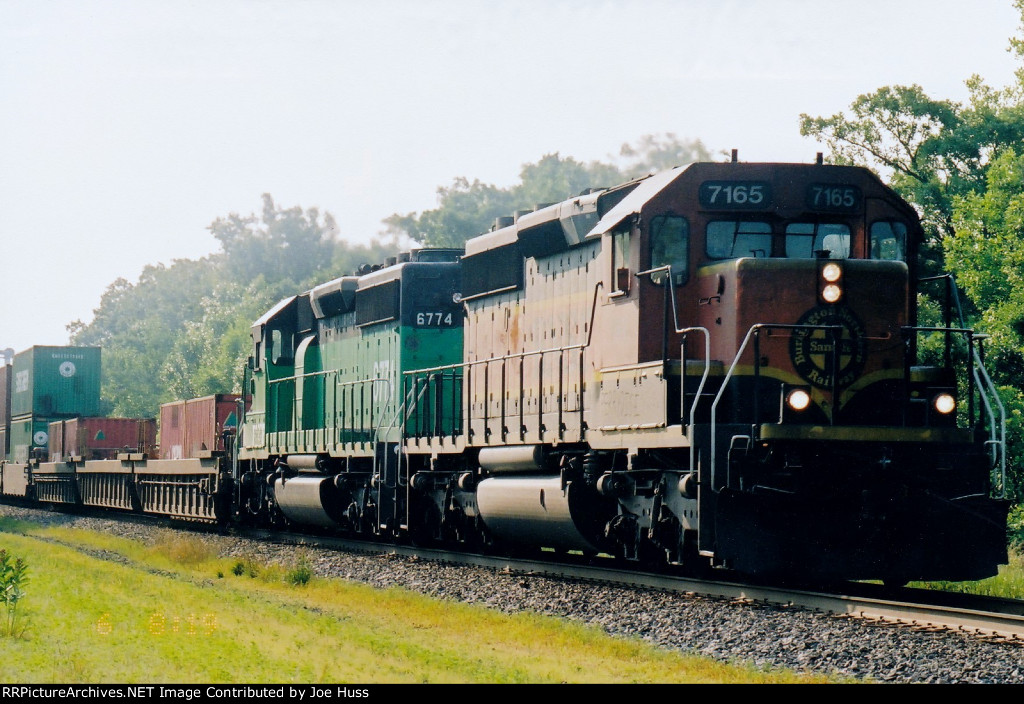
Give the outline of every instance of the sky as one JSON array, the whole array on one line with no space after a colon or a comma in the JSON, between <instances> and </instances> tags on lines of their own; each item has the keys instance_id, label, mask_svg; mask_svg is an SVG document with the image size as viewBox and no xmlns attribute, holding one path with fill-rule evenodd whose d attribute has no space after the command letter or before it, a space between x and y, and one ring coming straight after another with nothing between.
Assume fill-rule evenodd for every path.
<instances>
[{"instance_id":1,"label":"sky","mask_svg":"<svg viewBox=\"0 0 1024 704\"><path fill-rule=\"evenodd\" d=\"M381 232L383 218L437 207L437 189L462 176L506 188L516 182L521 167L553 152L582 161L614 161L621 146L648 134L673 133L682 139L699 139L714 152L738 148L741 161L812 161L823 146L799 135L799 114L823 116L843 111L859 95L886 85L920 84L935 99L965 100L965 80L978 73L993 87L1009 86L1018 63L1006 49L1021 20L1010 0L378 0L0 0L0 349L68 344L67 324L90 321L105 289L119 277L135 282L145 266L208 256L219 247L208 228L219 217L260 212L262 193L269 193L280 207L316 208L334 215L341 239L365 244Z\"/></svg>"}]
</instances>

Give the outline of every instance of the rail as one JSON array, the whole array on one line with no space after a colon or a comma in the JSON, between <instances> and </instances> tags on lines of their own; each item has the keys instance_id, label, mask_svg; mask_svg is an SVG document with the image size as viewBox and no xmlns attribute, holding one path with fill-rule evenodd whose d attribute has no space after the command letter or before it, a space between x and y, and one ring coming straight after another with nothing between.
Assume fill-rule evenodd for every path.
<instances>
[{"instance_id":1,"label":"rail","mask_svg":"<svg viewBox=\"0 0 1024 704\"><path fill-rule=\"evenodd\" d=\"M971 329L944 327L902 327L901 331L905 337L925 333L942 333L949 339L956 335L964 336L967 345L970 368L968 375L969 387L967 393L969 404L967 423L969 427L975 427L974 398L976 392L984 410L977 420L988 426L989 440L985 443L990 449L993 463L991 481L995 497L1004 498L1006 489L1006 424L1005 409L999 396L998 391L984 367L975 342L980 339ZM831 369L831 382L834 411L832 418L834 423L838 409L838 345L844 327L831 325L757 324L750 327L730 365L712 404L710 421L711 447L712 487L717 487L716 476L718 470L717 453L718 409L735 371L752 340L756 349L761 331L782 330L792 331L801 330L826 332L832 339ZM759 354L755 349L754 374L753 425L760 423ZM910 375L910 359L908 354L903 375L904 385L908 383ZM725 486L729 486L731 477L727 466ZM947 353L946 358L952 360L951 353Z\"/></svg>"},{"instance_id":2,"label":"rail","mask_svg":"<svg viewBox=\"0 0 1024 704\"><path fill-rule=\"evenodd\" d=\"M922 333L943 333L948 340L954 335L962 335L966 339L971 369L968 379L968 400L969 404L967 416L968 425L973 427L975 423L974 398L976 393L984 411L978 418L979 422L986 420L983 424L987 428L989 438L985 444L989 447L992 458L992 485L995 489L994 494L997 498L1005 498L1006 490L1006 410L997 389L984 365L982 356L979 350L982 340L987 339L987 335L976 335L973 330L962 328L931 327L906 327L902 329L905 335L916 335ZM951 359L950 345L947 341L946 348L946 358Z\"/></svg>"},{"instance_id":3,"label":"rail","mask_svg":"<svg viewBox=\"0 0 1024 704\"><path fill-rule=\"evenodd\" d=\"M272 401L290 393L290 417L284 422L277 416L273 417L273 429L266 432L297 432L322 428L332 432L332 439L339 443L367 442L378 436L392 400L392 381L384 377L347 381L338 381L339 370L326 370L278 378L268 381L267 407L275 410L280 406ZM322 399L324 406L318 413L314 408L310 417L302 406L307 400L307 393L315 399ZM266 423L271 411L265 410L261 413L248 412L247 418L263 415ZM319 381L314 388L306 388L306 380ZM323 423L326 419L328 400L331 405L329 422Z\"/></svg>"},{"instance_id":4,"label":"rail","mask_svg":"<svg viewBox=\"0 0 1024 704\"><path fill-rule=\"evenodd\" d=\"M510 421L518 415L520 441L526 441L529 433L526 423L527 384L527 361L536 358L538 440L543 441L547 429L543 423L545 410L544 378L546 366L558 376L555 403L558 440L566 440L566 416L571 413L578 415L580 440L582 440L585 427L584 400L584 350L591 345L599 290L604 284L597 281L594 288L586 340L577 344L505 354L482 359L403 372L403 399L415 398L405 417L413 422L403 424L403 430L412 427L411 437L415 439L438 437L449 437L454 440L465 429L465 434L472 437L474 420L472 391L474 372L483 373L483 410L480 418L486 443L494 431L492 425L496 420L503 442L511 435ZM574 352L577 356L579 394L575 411L566 409L566 363ZM509 413L509 366L518 363L518 394L516 400L517 414ZM498 414L492 415L490 399L492 382L492 368L500 365ZM445 433L444 403L448 392L451 396L447 419L449 427ZM429 390L431 402L421 406L420 401L426 394ZM426 391L409 395L423 385ZM557 365L549 361L557 354ZM445 383L450 383L451 389L445 389Z\"/></svg>"},{"instance_id":5,"label":"rail","mask_svg":"<svg viewBox=\"0 0 1024 704\"><path fill-rule=\"evenodd\" d=\"M976 335L979 344L977 348L971 347L971 355L973 364L972 382L980 389L984 389L978 394L989 415L994 418L992 403L998 408L999 415L998 434L994 422L990 426L990 438L988 442L992 448L993 453L998 453L998 498L1005 498L1006 484L1006 411L1000 396L984 365L981 342L986 336ZM951 272L946 274L918 279L919 284L942 280L945 284L945 329L952 328L952 312L955 306L961 329L966 329L966 325L955 277ZM947 335L945 348L947 364L949 361L951 347L949 335Z\"/></svg>"},{"instance_id":6,"label":"rail","mask_svg":"<svg viewBox=\"0 0 1024 704\"><path fill-rule=\"evenodd\" d=\"M690 440L690 472L695 471L696 465L694 434L696 413L710 374L710 330L700 326L680 327L671 264L639 272L637 276L649 275L654 283L654 276L659 273L666 273L666 310L671 306L672 318L671 323L673 331L682 337L680 353L681 376L680 389L682 422L687 426L687 436ZM688 414L685 411L685 386L687 357L686 352L686 335L697 332L702 333L704 341L704 368ZM667 329L664 337L667 338Z\"/></svg>"}]
</instances>

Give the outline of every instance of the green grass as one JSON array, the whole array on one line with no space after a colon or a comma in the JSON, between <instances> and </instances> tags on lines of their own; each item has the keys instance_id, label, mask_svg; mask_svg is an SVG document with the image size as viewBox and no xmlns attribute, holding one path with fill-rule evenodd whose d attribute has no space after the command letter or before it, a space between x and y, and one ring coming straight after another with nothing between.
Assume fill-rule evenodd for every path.
<instances>
[{"instance_id":1,"label":"green grass","mask_svg":"<svg viewBox=\"0 0 1024 704\"><path fill-rule=\"evenodd\" d=\"M656 649L640 641L609 637L598 629L535 614L506 615L483 607L433 599L401 589L377 590L362 584L313 577L307 560L300 554L292 566L219 559L204 542L186 534L167 532L150 546L109 535L61 528L45 528L0 519L0 546L28 561L31 580L23 605L26 628L21 638L0 638L3 682L374 683L762 683L823 682L825 678L759 670Z\"/></svg>"},{"instance_id":2,"label":"green grass","mask_svg":"<svg viewBox=\"0 0 1024 704\"><path fill-rule=\"evenodd\" d=\"M910 586L935 589L947 591L1024 600L1024 555L1018 547L1010 550L1009 564L1000 566L998 575L983 580L963 582L912 582Z\"/></svg>"}]
</instances>

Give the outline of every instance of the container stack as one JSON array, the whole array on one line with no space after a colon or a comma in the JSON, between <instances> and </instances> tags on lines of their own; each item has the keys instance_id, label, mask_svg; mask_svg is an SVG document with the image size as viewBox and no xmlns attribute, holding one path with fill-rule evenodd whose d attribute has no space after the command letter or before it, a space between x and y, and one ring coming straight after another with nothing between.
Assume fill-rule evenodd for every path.
<instances>
[{"instance_id":1,"label":"container stack","mask_svg":"<svg viewBox=\"0 0 1024 704\"><path fill-rule=\"evenodd\" d=\"M82 416L100 416L100 394L101 350L97 347L64 347L36 346L15 355L8 372L10 387L10 427L8 435L6 457L13 462L23 463L31 459L46 459L48 452L50 423Z\"/></svg>"}]
</instances>

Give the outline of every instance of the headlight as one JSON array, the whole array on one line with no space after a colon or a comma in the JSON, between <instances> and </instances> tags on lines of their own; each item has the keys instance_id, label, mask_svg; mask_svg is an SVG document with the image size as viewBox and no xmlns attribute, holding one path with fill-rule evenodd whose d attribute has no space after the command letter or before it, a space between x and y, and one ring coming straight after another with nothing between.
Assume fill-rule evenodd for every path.
<instances>
[{"instance_id":1,"label":"headlight","mask_svg":"<svg viewBox=\"0 0 1024 704\"><path fill-rule=\"evenodd\" d=\"M809 406L811 398L808 392L803 389L795 389L787 395L787 403L794 411L803 411Z\"/></svg>"},{"instance_id":2,"label":"headlight","mask_svg":"<svg viewBox=\"0 0 1024 704\"><path fill-rule=\"evenodd\" d=\"M842 291L841 287L835 284L828 284L823 288L821 293L822 299L831 304L838 302L842 296Z\"/></svg>"},{"instance_id":3,"label":"headlight","mask_svg":"<svg viewBox=\"0 0 1024 704\"><path fill-rule=\"evenodd\" d=\"M933 398L933 405L936 411L946 416L956 410L956 400L951 394L945 393L941 393Z\"/></svg>"},{"instance_id":4,"label":"headlight","mask_svg":"<svg viewBox=\"0 0 1024 704\"><path fill-rule=\"evenodd\" d=\"M838 264L832 263L828 263L822 269L822 276L828 283L836 283L842 275L842 269Z\"/></svg>"}]
</instances>

